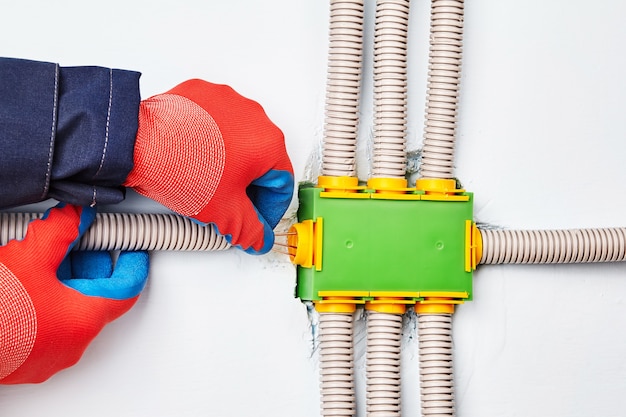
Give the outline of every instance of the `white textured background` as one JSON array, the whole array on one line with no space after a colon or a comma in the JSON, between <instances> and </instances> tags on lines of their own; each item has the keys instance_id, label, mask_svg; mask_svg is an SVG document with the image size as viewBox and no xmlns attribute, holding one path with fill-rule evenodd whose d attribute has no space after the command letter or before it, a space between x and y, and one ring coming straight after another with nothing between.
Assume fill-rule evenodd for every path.
<instances>
[{"instance_id":1,"label":"white textured background","mask_svg":"<svg viewBox=\"0 0 626 417\"><path fill-rule=\"evenodd\" d=\"M465 188L475 193L475 220L513 228L560 228L626 226L625 111L626 27L623 23L626 6L622 1L539 0L470 0L466 2L465 43L456 173ZM219 253L153 253L150 283L136 308L104 330L77 365L40 385L0 387L0 417L149 417L181 416L242 417L311 417L319 415L318 375L307 311L293 296L295 269L281 256L254 257L234 251ZM83 1L1 0L0 55L59 62L63 65L101 65L142 71L142 96L149 97L193 76L228 85L263 104L270 117L283 129L299 181L312 175L307 163L321 141L326 70L328 6L325 0L133 1L87 2ZM457 309L454 325L457 407L459 417L568 416L624 416L623 395L626 390L626 269L623 264L550 266L483 266L475 274L475 300ZM409 147L420 148L425 101L429 2L413 0L410 39ZM409 317L404 339L403 370L404 416L419 416L419 394L414 323ZM364 322L358 321L356 340L359 416L364 416ZM361 139L368 140L371 130L371 82L365 72ZM116 209L148 211L159 208L136 196ZM372 45L373 2L368 2L367 47ZM365 179L369 168L362 163L358 172ZM363 144L360 154L365 161L367 147Z\"/></svg>"}]
</instances>

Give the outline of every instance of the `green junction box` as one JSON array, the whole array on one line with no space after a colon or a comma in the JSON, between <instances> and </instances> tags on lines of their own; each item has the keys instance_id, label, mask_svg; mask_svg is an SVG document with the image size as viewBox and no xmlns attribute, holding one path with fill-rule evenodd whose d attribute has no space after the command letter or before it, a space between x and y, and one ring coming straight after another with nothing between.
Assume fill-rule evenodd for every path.
<instances>
[{"instance_id":1,"label":"green junction box","mask_svg":"<svg viewBox=\"0 0 626 417\"><path fill-rule=\"evenodd\" d=\"M462 302L472 299L472 274L476 264L474 237L476 229L473 220L473 194L460 190L452 196L434 196L415 189L401 193L387 193L369 189L348 193L333 193L312 185L302 185L299 190L299 222L298 245L311 246L310 262L300 263L297 269L296 296L303 301L319 301L326 297L343 296L367 301L379 297L399 297L409 300L420 301L427 297L447 297ZM307 228L306 236L301 232Z\"/></svg>"}]
</instances>

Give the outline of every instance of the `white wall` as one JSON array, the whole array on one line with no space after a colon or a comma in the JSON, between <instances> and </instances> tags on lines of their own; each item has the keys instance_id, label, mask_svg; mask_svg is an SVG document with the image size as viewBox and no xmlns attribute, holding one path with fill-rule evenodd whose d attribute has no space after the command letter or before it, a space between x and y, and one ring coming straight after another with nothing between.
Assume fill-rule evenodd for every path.
<instances>
[{"instance_id":1,"label":"white wall","mask_svg":"<svg viewBox=\"0 0 626 417\"><path fill-rule=\"evenodd\" d=\"M626 225L624 114L626 25L622 22L626 6L620 1L471 0L466 3L466 34L456 171L465 188L475 193L475 220L513 228L564 228ZM319 415L318 371L306 309L293 296L294 268L278 254L258 258L230 250L222 253L153 253L150 283L135 309L104 330L77 365L40 385L0 387L0 415L15 417L134 416L310 417ZM273 120L283 129L299 181L305 177L307 161L320 142L323 122L328 6L326 0L132 1L85 2L81 1L1 0L0 55L60 62L64 65L99 65L140 70L143 97L163 91L192 76L227 84L262 103ZM626 388L626 272L623 264L549 266L482 266L475 274L475 300L456 309L454 328L458 416L624 416L622 398ZM409 141L412 150L420 147L425 96L429 2L412 2ZM404 416L419 416L419 391L414 321L407 321L403 368ZM357 353L360 416L364 416L363 323L359 322ZM371 81L364 81L363 140L371 135ZM121 208L131 210L154 209L144 200L135 196ZM368 35L372 31L373 6L368 6ZM360 166L361 176L367 176L367 166Z\"/></svg>"}]
</instances>

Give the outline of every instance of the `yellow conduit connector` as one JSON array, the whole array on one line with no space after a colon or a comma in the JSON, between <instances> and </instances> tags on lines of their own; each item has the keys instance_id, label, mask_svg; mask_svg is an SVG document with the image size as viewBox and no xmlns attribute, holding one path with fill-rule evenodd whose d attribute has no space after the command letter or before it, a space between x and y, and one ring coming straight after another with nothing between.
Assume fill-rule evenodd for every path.
<instances>
[{"instance_id":1,"label":"yellow conduit connector","mask_svg":"<svg viewBox=\"0 0 626 417\"><path fill-rule=\"evenodd\" d=\"M348 197L349 198L368 198L367 194L356 193L365 189L367 187L359 185L359 181L357 177L341 176L319 176L317 188L318 187L323 189L322 195L325 197L338 198Z\"/></svg>"},{"instance_id":2,"label":"yellow conduit connector","mask_svg":"<svg viewBox=\"0 0 626 417\"><path fill-rule=\"evenodd\" d=\"M417 302L415 306L415 311L418 315L421 314L454 314L454 306L459 303L459 302L450 298L444 297L426 297L423 301Z\"/></svg>"},{"instance_id":3,"label":"yellow conduit connector","mask_svg":"<svg viewBox=\"0 0 626 417\"><path fill-rule=\"evenodd\" d=\"M452 201L468 201L469 197L463 194L466 190L457 188L456 180L452 179L432 178L421 178L416 181L416 190L424 192L421 200Z\"/></svg>"},{"instance_id":4,"label":"yellow conduit connector","mask_svg":"<svg viewBox=\"0 0 626 417\"><path fill-rule=\"evenodd\" d=\"M323 235L323 219L318 217L314 223L312 220L305 220L299 223L292 225L287 233L288 237L287 241L290 259L293 264L308 268L315 266L316 270L320 271L322 267L322 254L321 247Z\"/></svg>"},{"instance_id":5,"label":"yellow conduit connector","mask_svg":"<svg viewBox=\"0 0 626 417\"><path fill-rule=\"evenodd\" d=\"M323 300L317 301L314 303L316 311L320 313L336 313L347 314L354 313L356 309L357 300L352 297L332 296L330 297L325 297Z\"/></svg>"},{"instance_id":6,"label":"yellow conduit connector","mask_svg":"<svg viewBox=\"0 0 626 417\"><path fill-rule=\"evenodd\" d=\"M374 178L370 178L367 183L368 188L381 192L393 193L402 194L411 189L407 188L408 184L408 180L401 178L378 177Z\"/></svg>"},{"instance_id":7,"label":"yellow conduit connector","mask_svg":"<svg viewBox=\"0 0 626 417\"><path fill-rule=\"evenodd\" d=\"M382 313L392 314L396 314L403 315L406 311L406 307L405 298L401 297L376 297L374 300L366 302L365 307L367 310Z\"/></svg>"}]
</instances>

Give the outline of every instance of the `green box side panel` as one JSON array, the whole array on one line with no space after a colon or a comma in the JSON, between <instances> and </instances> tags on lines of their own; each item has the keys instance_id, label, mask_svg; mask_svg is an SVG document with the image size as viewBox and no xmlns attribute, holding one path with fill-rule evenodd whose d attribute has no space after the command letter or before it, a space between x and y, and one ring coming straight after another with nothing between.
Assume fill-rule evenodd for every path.
<instances>
[{"instance_id":1,"label":"green box side panel","mask_svg":"<svg viewBox=\"0 0 626 417\"><path fill-rule=\"evenodd\" d=\"M322 271L298 266L298 279L296 295L303 300L317 300L319 291L454 291L472 293L472 272L465 272L465 232L466 220L472 220L472 194L468 202L414 201L394 200L329 198L320 197L320 188L301 188L300 196L299 220L323 218L323 230Z\"/></svg>"}]
</instances>

